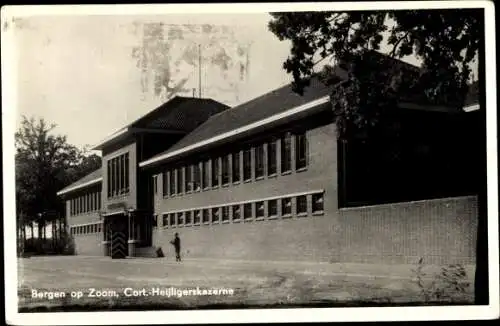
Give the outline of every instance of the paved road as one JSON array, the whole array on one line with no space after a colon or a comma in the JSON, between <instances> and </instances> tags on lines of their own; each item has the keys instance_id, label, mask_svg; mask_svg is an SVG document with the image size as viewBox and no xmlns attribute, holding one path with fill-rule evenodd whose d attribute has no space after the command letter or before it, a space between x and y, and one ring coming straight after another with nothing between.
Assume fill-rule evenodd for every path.
<instances>
[{"instance_id":1,"label":"paved road","mask_svg":"<svg viewBox=\"0 0 500 326\"><path fill-rule=\"evenodd\" d=\"M39 299L30 298L30 291L36 290L40 292L58 290L67 293L80 290L86 293L92 288L99 290L108 289L122 293L124 288L143 289L175 287L181 289L198 287L202 289L217 288L234 289L234 296L193 297L175 298L175 304L194 306L209 302L218 303L274 304L280 302L300 304L304 303L355 300L418 301L422 300L411 271L414 266L406 265L342 264L327 264L296 262L272 262L196 259L189 259L180 263L164 258L140 258L120 260L112 260L106 257L66 256L68 257L34 257L27 259L18 259L18 270L21 305L33 305L47 302L47 298ZM153 295L147 298L133 297L137 301L151 302L166 299ZM469 275L473 276L473 267L468 266ZM85 295L86 303L94 301Z\"/></svg>"}]
</instances>

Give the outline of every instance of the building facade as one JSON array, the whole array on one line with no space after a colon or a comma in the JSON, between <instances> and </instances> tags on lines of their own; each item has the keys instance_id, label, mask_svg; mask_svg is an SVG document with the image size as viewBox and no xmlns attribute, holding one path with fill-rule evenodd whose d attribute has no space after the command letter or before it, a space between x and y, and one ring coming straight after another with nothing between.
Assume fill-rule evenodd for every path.
<instances>
[{"instance_id":1,"label":"building facade","mask_svg":"<svg viewBox=\"0 0 500 326\"><path fill-rule=\"evenodd\" d=\"M295 94L289 85L232 108L211 100L177 97L103 141L95 149L102 150L103 168L58 192L66 202L68 222L74 235L78 254L107 255L117 258L140 256L154 256L160 246L169 258L174 255L171 241L178 232L182 242L182 256L190 258L273 260L300 260L324 262L374 262L413 263L422 257L429 263L473 263L475 258L475 237L477 218L476 188L469 186L459 191L444 190L430 194L401 188L404 183L389 183L401 178L385 179L396 191L384 192L380 179L368 179L376 172L362 168L376 164L378 155L357 157L355 148L339 138L329 98L330 90L315 79L302 96ZM414 125L417 118L423 122L445 116L450 126L459 126L476 113L430 109L420 105L412 108L396 107L396 122L407 112L423 112L409 118ZM448 141L436 142L440 133L413 138L420 140L413 148L433 152L453 148ZM449 153L471 157L470 147L461 144L461 152L449 149ZM363 196L353 197L355 187L367 188ZM439 173L463 169L463 162L454 170L444 164ZM431 186L437 189L439 184L448 185L454 174L450 172L450 178ZM355 175L365 175L365 184ZM429 165L437 169L436 163L425 161ZM379 161L379 166L387 165L386 161ZM420 177L406 183L421 181ZM393 194L408 194L397 198ZM469 165L471 172L478 167ZM435 147L434 143L441 143L442 147Z\"/></svg>"}]
</instances>

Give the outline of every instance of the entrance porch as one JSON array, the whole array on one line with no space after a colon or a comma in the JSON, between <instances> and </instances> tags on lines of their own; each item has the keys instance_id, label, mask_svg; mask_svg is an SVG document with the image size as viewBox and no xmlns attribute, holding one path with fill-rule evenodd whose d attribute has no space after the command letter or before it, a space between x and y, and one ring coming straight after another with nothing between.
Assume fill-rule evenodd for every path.
<instances>
[{"instance_id":1,"label":"entrance porch","mask_svg":"<svg viewBox=\"0 0 500 326\"><path fill-rule=\"evenodd\" d=\"M150 247L152 244L152 233L153 219L151 215L145 212L137 211L124 211L115 213L103 214L103 236L102 247L104 256L109 256L114 259L121 259L129 257L136 257L136 248Z\"/></svg>"}]
</instances>

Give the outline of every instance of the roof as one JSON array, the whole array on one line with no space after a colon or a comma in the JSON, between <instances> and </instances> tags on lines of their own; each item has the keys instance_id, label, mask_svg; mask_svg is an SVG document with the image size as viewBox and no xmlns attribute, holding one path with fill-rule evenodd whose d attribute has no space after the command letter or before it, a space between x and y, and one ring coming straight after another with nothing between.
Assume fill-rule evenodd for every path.
<instances>
[{"instance_id":1,"label":"roof","mask_svg":"<svg viewBox=\"0 0 500 326\"><path fill-rule=\"evenodd\" d=\"M69 192L85 187L92 185L97 184L102 181L102 169L100 168L90 173L73 183L64 188L57 193L57 195L62 195Z\"/></svg>"},{"instance_id":2,"label":"roof","mask_svg":"<svg viewBox=\"0 0 500 326\"><path fill-rule=\"evenodd\" d=\"M317 78L312 78L310 86L305 89L303 95L298 94L292 90L292 85L289 84L235 107L224 111L211 117L197 128L188 134L166 151L159 154L149 160L155 160L160 157L186 147L203 141L208 139L237 129L265 119L319 99L329 95L331 89L326 86Z\"/></svg>"},{"instance_id":3,"label":"roof","mask_svg":"<svg viewBox=\"0 0 500 326\"><path fill-rule=\"evenodd\" d=\"M102 147L127 135L135 130L145 131L144 129L165 131L177 133L187 133L194 129L212 115L220 112L229 108L229 106L211 99L199 98L176 96L153 110L114 133L110 136L99 143L92 149L102 149Z\"/></svg>"}]
</instances>

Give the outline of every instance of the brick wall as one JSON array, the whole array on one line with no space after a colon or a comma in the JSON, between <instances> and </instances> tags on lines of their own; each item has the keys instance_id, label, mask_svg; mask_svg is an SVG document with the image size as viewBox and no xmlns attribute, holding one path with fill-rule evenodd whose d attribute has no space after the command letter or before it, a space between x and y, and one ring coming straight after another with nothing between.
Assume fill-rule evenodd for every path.
<instances>
[{"instance_id":1,"label":"brick wall","mask_svg":"<svg viewBox=\"0 0 500 326\"><path fill-rule=\"evenodd\" d=\"M416 263L422 256L427 264L475 263L475 255L477 224L477 197L459 197L453 198L429 200L354 208L340 209L340 223L342 227L340 247L340 259L344 261L363 262Z\"/></svg>"},{"instance_id":2,"label":"brick wall","mask_svg":"<svg viewBox=\"0 0 500 326\"><path fill-rule=\"evenodd\" d=\"M477 222L477 203L475 197L462 197L460 198L442 199L331 211L323 216L294 217L290 219L267 220L206 226L195 226L170 229L156 229L153 236L155 246L161 246L168 258L174 256L173 246L168 243L173 237L175 232L179 232L182 243L182 255L189 257L268 260L293 260L333 262L394 263L415 263L423 256L425 264L450 264L454 263L471 264L475 263L475 242Z\"/></svg>"},{"instance_id":3,"label":"brick wall","mask_svg":"<svg viewBox=\"0 0 500 326\"><path fill-rule=\"evenodd\" d=\"M73 236L75 242L76 250L76 254L78 255L99 256L103 256L101 245L102 237L102 233L91 233L93 234L77 235Z\"/></svg>"},{"instance_id":4,"label":"brick wall","mask_svg":"<svg viewBox=\"0 0 500 326\"><path fill-rule=\"evenodd\" d=\"M179 227L165 230L161 226L161 215L166 212L177 210L242 201L316 190L324 190L324 212L337 212L337 200L336 141L335 128L332 123L308 131L308 163L307 170L251 182L169 198L155 197L155 209L158 215L159 228L154 230L153 241L154 246L160 246L169 257L174 256L173 247L169 243L176 231L180 234L183 254L189 257L207 257L214 258L288 260L326 261L334 259L336 253L329 249L338 247L337 243L339 238L337 234L339 229L338 214L329 214L317 216L310 214L305 217L291 216L293 218L272 220L265 219L223 224Z\"/></svg>"}]
</instances>

